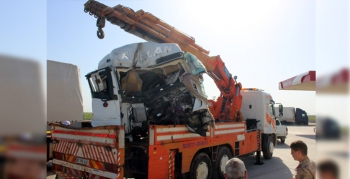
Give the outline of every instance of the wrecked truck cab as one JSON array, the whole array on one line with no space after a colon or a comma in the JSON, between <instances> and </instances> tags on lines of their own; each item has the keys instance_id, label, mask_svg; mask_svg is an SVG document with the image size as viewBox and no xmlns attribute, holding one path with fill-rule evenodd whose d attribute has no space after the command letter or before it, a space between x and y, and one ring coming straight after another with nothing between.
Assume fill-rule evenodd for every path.
<instances>
[{"instance_id":1,"label":"wrecked truck cab","mask_svg":"<svg viewBox=\"0 0 350 179\"><path fill-rule=\"evenodd\" d=\"M86 76L90 85L92 96L92 109L94 114L92 120L92 127L115 125L125 126L125 134L134 134L132 140L137 136L144 139L147 135L148 125L173 125L186 124L189 131L205 136L209 125L213 124L214 120L207 106L208 101L205 94L202 82L201 74L206 72L204 65L193 55L187 52L182 52L178 45L169 43L167 44L162 44L150 42L131 44L115 49L99 62L99 70L90 73Z\"/></svg>"}]
</instances>

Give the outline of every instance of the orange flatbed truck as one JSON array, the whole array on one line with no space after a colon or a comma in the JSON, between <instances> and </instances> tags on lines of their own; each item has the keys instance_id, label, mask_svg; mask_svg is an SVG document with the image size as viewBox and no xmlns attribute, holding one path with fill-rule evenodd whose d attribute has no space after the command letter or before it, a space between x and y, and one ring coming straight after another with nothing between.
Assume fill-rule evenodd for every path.
<instances>
[{"instance_id":1,"label":"orange flatbed truck","mask_svg":"<svg viewBox=\"0 0 350 179\"><path fill-rule=\"evenodd\" d=\"M223 178L224 165L230 158L245 155L256 152L257 164L261 164L261 150L265 159L271 159L274 147L277 143L274 102L271 95L261 90L253 88L245 88L230 74L219 56L209 57L208 51L195 44L193 38L186 35L165 23L154 16L141 10L135 13L130 9L119 5L111 8L96 1L89 0L85 5L85 11L97 17L98 37L103 39L104 35L102 28L106 19L112 23L118 25L128 32L152 42L130 44L115 49L99 62L98 69L86 75L91 90L93 117L90 123L86 123L78 127L64 126L57 123L51 123L51 137L54 143L53 152L53 171L57 174L57 178L162 178L174 179L181 178ZM214 100L206 100L203 84L203 73L208 74L214 81L221 92L221 96Z\"/></svg>"},{"instance_id":2,"label":"orange flatbed truck","mask_svg":"<svg viewBox=\"0 0 350 179\"><path fill-rule=\"evenodd\" d=\"M260 130L246 131L246 123L228 122L216 124L216 127L210 127L205 137L189 132L184 125L179 125L175 127L173 125L163 126L155 125L149 127L149 139L148 143L136 143L125 142L124 137L124 128L116 126L85 128L71 130L65 127L55 124L52 125L53 132L51 137L55 140L53 168L55 173L65 178L72 177L80 178L82 176L89 178L123 178L133 174L131 177L143 175L149 178L178 178L184 174L185 178L209 178L219 174L223 168L225 162L234 156L238 156L261 150ZM125 150L140 150L139 155L126 157ZM129 165L134 165L126 168L126 160L130 161Z\"/></svg>"}]
</instances>

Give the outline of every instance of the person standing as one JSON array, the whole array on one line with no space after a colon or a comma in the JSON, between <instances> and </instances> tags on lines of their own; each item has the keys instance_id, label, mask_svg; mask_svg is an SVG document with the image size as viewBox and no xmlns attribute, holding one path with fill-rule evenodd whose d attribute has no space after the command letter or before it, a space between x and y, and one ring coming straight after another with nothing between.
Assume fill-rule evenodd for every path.
<instances>
[{"instance_id":1,"label":"person standing","mask_svg":"<svg viewBox=\"0 0 350 179\"><path fill-rule=\"evenodd\" d=\"M307 146L303 141L299 140L295 141L290 144L291 151L291 154L294 160L299 161L299 164L296 169L296 174L295 179L315 179L316 169L316 163L309 159L307 155Z\"/></svg>"}]
</instances>

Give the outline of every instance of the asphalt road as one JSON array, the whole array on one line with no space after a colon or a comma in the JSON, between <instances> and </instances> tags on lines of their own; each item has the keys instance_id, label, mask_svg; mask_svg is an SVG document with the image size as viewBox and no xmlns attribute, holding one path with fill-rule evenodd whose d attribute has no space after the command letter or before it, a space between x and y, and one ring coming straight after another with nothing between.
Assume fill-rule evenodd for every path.
<instances>
[{"instance_id":1,"label":"asphalt road","mask_svg":"<svg viewBox=\"0 0 350 179\"><path fill-rule=\"evenodd\" d=\"M292 179L295 174L295 169L298 164L298 162L293 159L290 152L289 144L296 140L301 140L305 142L308 146L308 155L311 160L317 161L316 154L317 156L316 147L316 138L313 129L315 126L313 123L308 126L292 126L288 125L289 132L286 140L284 145L279 140L275 147L272 159L268 160L263 160L264 164L262 165L254 165L256 157L254 155L248 156L240 157L244 162L248 171L249 179ZM55 177L53 173L48 171L47 179L54 179Z\"/></svg>"},{"instance_id":2,"label":"asphalt road","mask_svg":"<svg viewBox=\"0 0 350 179\"><path fill-rule=\"evenodd\" d=\"M273 154L273 158L268 160L263 160L264 164L262 165L254 165L256 156L249 156L241 157L245 164L248 172L249 179L292 179L295 174L295 169L299 163L293 159L291 155L291 151L289 146L293 141L298 140L302 140L307 144L308 148L308 155L311 160L316 160L316 137L314 131L313 132L314 124L309 126L288 126L288 130L289 132L286 140L283 145L279 140L275 148Z\"/></svg>"}]
</instances>

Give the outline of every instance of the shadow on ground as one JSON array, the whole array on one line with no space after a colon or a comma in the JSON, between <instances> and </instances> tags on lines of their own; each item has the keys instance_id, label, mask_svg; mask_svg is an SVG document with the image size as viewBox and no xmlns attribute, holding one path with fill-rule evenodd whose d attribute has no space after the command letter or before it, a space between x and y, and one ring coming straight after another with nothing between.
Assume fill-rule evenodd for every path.
<instances>
[{"instance_id":1,"label":"shadow on ground","mask_svg":"<svg viewBox=\"0 0 350 179\"><path fill-rule=\"evenodd\" d=\"M302 124L298 124L290 122L286 122L282 123L283 125L290 126L307 127L312 126L316 126L316 123L311 123L311 121L308 125Z\"/></svg>"},{"instance_id":2,"label":"shadow on ground","mask_svg":"<svg viewBox=\"0 0 350 179\"><path fill-rule=\"evenodd\" d=\"M289 179L293 178L293 175L288 167L288 166L285 165L281 159L276 157L272 157L272 159L266 160L263 159L264 164L262 165L255 165L256 157L255 155L251 155L251 156L238 157L245 163L248 174L248 178L251 179ZM289 147L289 146L285 144L283 145L277 145L280 147ZM274 175L273 176L270 174L274 173Z\"/></svg>"},{"instance_id":3,"label":"shadow on ground","mask_svg":"<svg viewBox=\"0 0 350 179\"><path fill-rule=\"evenodd\" d=\"M278 142L276 146L275 145L276 150L277 148L282 149L290 149L290 146L287 144Z\"/></svg>"},{"instance_id":4,"label":"shadow on ground","mask_svg":"<svg viewBox=\"0 0 350 179\"><path fill-rule=\"evenodd\" d=\"M316 135L312 134L313 135L295 135L297 136L311 139L316 140Z\"/></svg>"}]
</instances>

